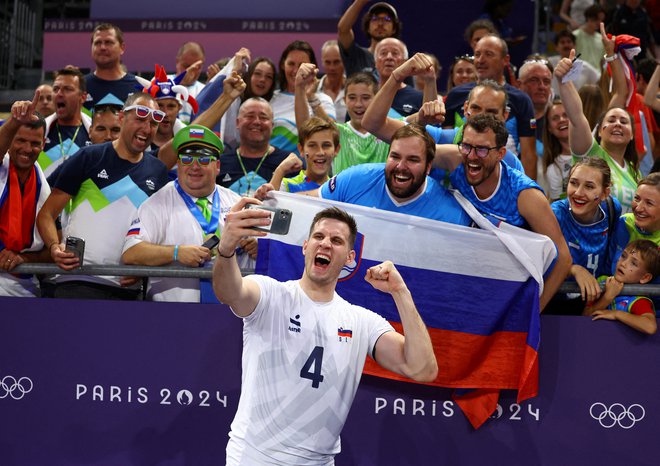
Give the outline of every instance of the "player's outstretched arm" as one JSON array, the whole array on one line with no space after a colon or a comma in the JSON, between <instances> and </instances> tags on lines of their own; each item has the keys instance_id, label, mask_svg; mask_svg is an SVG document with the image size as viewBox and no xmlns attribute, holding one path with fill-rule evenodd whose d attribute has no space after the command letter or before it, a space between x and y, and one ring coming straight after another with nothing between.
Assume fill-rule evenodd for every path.
<instances>
[{"instance_id":1,"label":"player's outstretched arm","mask_svg":"<svg viewBox=\"0 0 660 466\"><path fill-rule=\"evenodd\" d=\"M241 317L247 317L253 312L260 299L260 290L256 282L249 279L243 278L235 257L236 250L244 237L265 236L267 233L251 228L257 226L267 226L270 222L270 216L267 211L256 209L245 209L246 204L261 204L258 200L250 198L241 198L232 208L227 215L218 250L218 256L214 265L213 274L213 289L218 299L232 308L235 314Z\"/></svg>"},{"instance_id":2,"label":"player's outstretched arm","mask_svg":"<svg viewBox=\"0 0 660 466\"><path fill-rule=\"evenodd\" d=\"M438 367L428 331L415 306L412 296L400 274L392 262L386 261L369 269L365 278L374 288L392 295L402 322L405 337L397 332L388 332L382 335L376 344L375 355L376 360L382 367L417 381L426 382L433 381L437 377Z\"/></svg>"}]
</instances>

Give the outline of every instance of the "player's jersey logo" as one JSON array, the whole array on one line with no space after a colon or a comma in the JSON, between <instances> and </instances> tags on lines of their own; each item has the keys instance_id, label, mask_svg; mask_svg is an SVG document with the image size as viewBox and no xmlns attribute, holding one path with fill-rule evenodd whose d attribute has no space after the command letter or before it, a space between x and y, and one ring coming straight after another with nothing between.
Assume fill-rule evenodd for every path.
<instances>
[{"instance_id":1,"label":"player's jersey logo","mask_svg":"<svg viewBox=\"0 0 660 466\"><path fill-rule=\"evenodd\" d=\"M340 282L348 280L353 277L360 266L362 255L364 243L364 236L358 231L356 238L354 246L355 253L355 257L354 261L349 264L344 266L341 271L338 279Z\"/></svg>"},{"instance_id":2,"label":"player's jersey logo","mask_svg":"<svg viewBox=\"0 0 660 466\"><path fill-rule=\"evenodd\" d=\"M295 333L301 333L301 322L298 320L300 319L300 315L296 315L295 318L290 318L289 320L291 325L289 325L288 330Z\"/></svg>"}]
</instances>

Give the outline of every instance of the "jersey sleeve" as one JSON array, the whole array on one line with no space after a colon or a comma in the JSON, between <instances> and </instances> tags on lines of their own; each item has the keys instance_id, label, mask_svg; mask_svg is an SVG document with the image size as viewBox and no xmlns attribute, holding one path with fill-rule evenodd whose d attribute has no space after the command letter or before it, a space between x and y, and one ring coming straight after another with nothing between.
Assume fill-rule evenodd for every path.
<instances>
[{"instance_id":1,"label":"jersey sleeve","mask_svg":"<svg viewBox=\"0 0 660 466\"><path fill-rule=\"evenodd\" d=\"M155 202L157 198L148 198L139 208L135 216L132 220L129 229L126 234L122 254L132 247L142 242L157 244L163 244L166 225L160 225L163 218L163 212L158 209Z\"/></svg>"},{"instance_id":2,"label":"jersey sleeve","mask_svg":"<svg viewBox=\"0 0 660 466\"><path fill-rule=\"evenodd\" d=\"M77 156L68 158L60 167L59 172L55 177L49 179L48 181L52 183L51 187L56 188L74 197L78 192L84 180L87 178L86 173L86 162L87 158L82 154L78 154Z\"/></svg>"},{"instance_id":3,"label":"jersey sleeve","mask_svg":"<svg viewBox=\"0 0 660 466\"><path fill-rule=\"evenodd\" d=\"M357 182L352 180L354 180L355 167L351 167L332 177L319 188L319 197L328 200L333 200L341 202L350 202L348 199L349 189L352 183Z\"/></svg>"},{"instance_id":4,"label":"jersey sleeve","mask_svg":"<svg viewBox=\"0 0 660 466\"><path fill-rule=\"evenodd\" d=\"M536 137L536 123L534 111L531 100L527 94L521 94L518 105L517 114L517 121L518 137Z\"/></svg>"},{"instance_id":5,"label":"jersey sleeve","mask_svg":"<svg viewBox=\"0 0 660 466\"><path fill-rule=\"evenodd\" d=\"M655 316L655 312L653 303L650 299L646 297L640 296L635 299L630 308L630 313L636 315L642 315L647 313L651 313Z\"/></svg>"},{"instance_id":6,"label":"jersey sleeve","mask_svg":"<svg viewBox=\"0 0 660 466\"><path fill-rule=\"evenodd\" d=\"M454 138L456 133L456 129L446 129L438 128L434 126L430 125L426 125L425 129L432 137L436 144L454 144Z\"/></svg>"}]
</instances>

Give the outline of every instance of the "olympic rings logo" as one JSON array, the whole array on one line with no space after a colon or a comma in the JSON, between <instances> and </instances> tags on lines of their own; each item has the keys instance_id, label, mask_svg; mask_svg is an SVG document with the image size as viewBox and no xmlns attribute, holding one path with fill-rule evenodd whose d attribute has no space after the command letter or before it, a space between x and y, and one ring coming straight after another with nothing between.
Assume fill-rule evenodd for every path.
<instances>
[{"instance_id":1,"label":"olympic rings logo","mask_svg":"<svg viewBox=\"0 0 660 466\"><path fill-rule=\"evenodd\" d=\"M33 383L31 379L27 377L22 377L17 380L15 377L7 375L0 380L0 399L3 399L9 396L15 400L20 400L33 389Z\"/></svg>"},{"instance_id":2,"label":"olympic rings logo","mask_svg":"<svg viewBox=\"0 0 660 466\"><path fill-rule=\"evenodd\" d=\"M624 429L631 429L637 422L642 420L645 416L645 408L639 404L633 404L626 408L622 403L614 403L608 407L604 404L600 402L596 402L591 405L589 412L592 418L598 421L602 427L608 429L617 425Z\"/></svg>"}]
</instances>

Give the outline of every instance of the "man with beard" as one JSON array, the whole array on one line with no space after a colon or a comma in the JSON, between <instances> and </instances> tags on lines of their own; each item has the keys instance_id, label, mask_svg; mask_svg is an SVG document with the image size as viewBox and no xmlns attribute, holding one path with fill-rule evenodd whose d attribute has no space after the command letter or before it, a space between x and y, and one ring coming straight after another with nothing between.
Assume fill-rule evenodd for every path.
<instances>
[{"instance_id":1,"label":"man with beard","mask_svg":"<svg viewBox=\"0 0 660 466\"><path fill-rule=\"evenodd\" d=\"M461 157L457 157L454 153L436 156L436 164L441 168L451 172L450 179L452 185L485 217L497 226L502 222L528 229L547 236L554 242L558 252L558 256L551 272L546 278L543 292L540 298L540 305L542 310L568 275L572 261L567 245L557 221L543 192L535 182L519 171L511 168L502 162L506 150L505 146L508 135L504 122L489 114L482 114L468 118L464 129L462 140L458 145Z\"/></svg>"},{"instance_id":2,"label":"man with beard","mask_svg":"<svg viewBox=\"0 0 660 466\"><path fill-rule=\"evenodd\" d=\"M368 49L355 44L355 36L352 29L358 18L359 13L370 0L354 0L341 18L338 24L338 40L339 48L347 77L357 72L365 72L372 73L378 80L374 57L376 45L382 40L390 37L399 38L402 25L393 6L385 2L378 2L372 5L364 16L362 24L363 30L370 41Z\"/></svg>"},{"instance_id":3,"label":"man with beard","mask_svg":"<svg viewBox=\"0 0 660 466\"><path fill-rule=\"evenodd\" d=\"M251 464L334 464L334 456L341 451L340 435L358 386L366 355L370 354L381 367L420 382L435 380L438 369L429 334L415 306L412 295L392 262L388 261L368 269L365 280L375 288L392 296L401 320L403 334L398 333L380 316L365 308L350 304L339 296L335 290L341 269L355 260L354 245L357 233L355 219L335 206L322 210L313 219L308 238L303 242L304 270L301 279L282 282L260 275L242 276L234 254L243 237L265 236L265 232L256 231L253 227L269 225L268 211L242 208L254 199L241 199L227 216L213 273L213 285L219 300L230 306L234 314L243 319L243 382L237 412L231 426L227 448L226 465Z\"/></svg>"},{"instance_id":4,"label":"man with beard","mask_svg":"<svg viewBox=\"0 0 660 466\"><path fill-rule=\"evenodd\" d=\"M52 191L38 215L37 220L38 229L55 263L64 270L71 270L83 265L73 252L68 252L58 238L55 221L65 207L72 201L63 235L81 238L85 241L84 259L86 264L119 264L125 235L140 204L168 182L165 164L156 158L144 154L165 114L158 109L152 96L142 93L135 93L128 97L120 116L121 131L117 140L84 148L62 165L59 175L52 186ZM56 278L55 297L86 299L136 299L140 289L134 286L137 280L117 277L104 277L61 275Z\"/></svg>"},{"instance_id":5,"label":"man with beard","mask_svg":"<svg viewBox=\"0 0 660 466\"><path fill-rule=\"evenodd\" d=\"M370 163L353 166L336 175L316 190L303 193L335 201L344 202L462 225L471 225L472 221L450 193L429 176L435 152L435 144L424 128L416 124L411 124L401 128L394 133L386 163ZM257 193L257 198L264 198L267 191L272 190L272 184L261 186Z\"/></svg>"}]
</instances>

